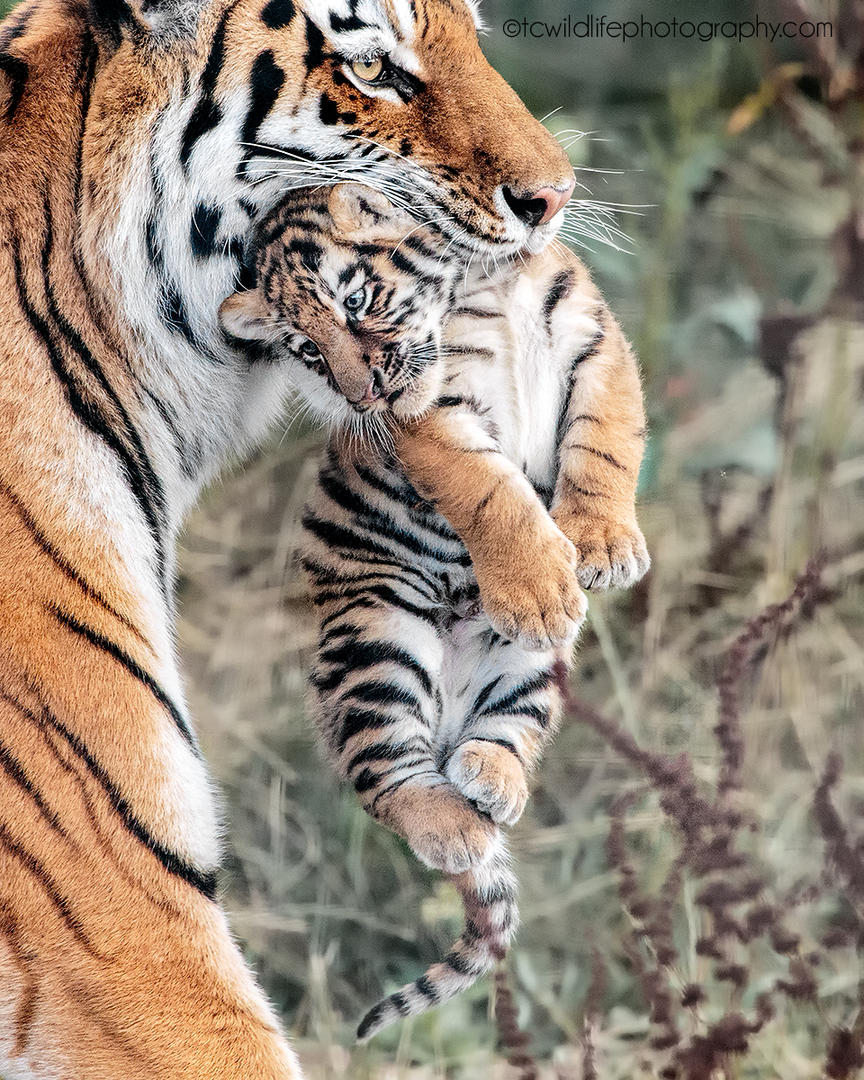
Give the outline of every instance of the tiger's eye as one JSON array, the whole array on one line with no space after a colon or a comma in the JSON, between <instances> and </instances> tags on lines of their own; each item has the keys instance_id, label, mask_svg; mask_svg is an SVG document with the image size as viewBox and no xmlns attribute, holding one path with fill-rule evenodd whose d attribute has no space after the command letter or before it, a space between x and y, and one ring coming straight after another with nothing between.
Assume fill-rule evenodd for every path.
<instances>
[{"instance_id":1,"label":"tiger's eye","mask_svg":"<svg viewBox=\"0 0 864 1080\"><path fill-rule=\"evenodd\" d=\"M366 60L356 60L351 63L352 70L356 76L364 81L371 82L378 78L384 70L384 65L383 58L379 56Z\"/></svg>"},{"instance_id":2,"label":"tiger's eye","mask_svg":"<svg viewBox=\"0 0 864 1080\"><path fill-rule=\"evenodd\" d=\"M300 345L299 350L301 354L310 357L318 355L319 351L318 347L311 340L307 339Z\"/></svg>"}]
</instances>

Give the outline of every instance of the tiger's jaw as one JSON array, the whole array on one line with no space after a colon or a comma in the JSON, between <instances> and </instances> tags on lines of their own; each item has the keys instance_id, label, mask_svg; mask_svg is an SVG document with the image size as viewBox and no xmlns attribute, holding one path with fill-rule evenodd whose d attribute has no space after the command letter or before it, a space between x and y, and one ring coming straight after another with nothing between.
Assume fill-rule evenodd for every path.
<instances>
[{"instance_id":1,"label":"tiger's jaw","mask_svg":"<svg viewBox=\"0 0 864 1080\"><path fill-rule=\"evenodd\" d=\"M283 189L353 178L376 187L412 210L419 220L431 221L462 251L503 256L542 248L556 232L574 182L573 170L560 144L532 117L508 84L490 66L479 49L475 20L465 0L358 0L298 0L290 25L262 40L271 46L254 62L271 88L302 61L305 77L301 87L270 94L269 109L253 135L261 153L249 146L243 174L254 184L252 197L268 208ZM370 81L359 76L370 56L380 58L383 74ZM268 0L271 9L284 0Z\"/></svg>"}]
</instances>

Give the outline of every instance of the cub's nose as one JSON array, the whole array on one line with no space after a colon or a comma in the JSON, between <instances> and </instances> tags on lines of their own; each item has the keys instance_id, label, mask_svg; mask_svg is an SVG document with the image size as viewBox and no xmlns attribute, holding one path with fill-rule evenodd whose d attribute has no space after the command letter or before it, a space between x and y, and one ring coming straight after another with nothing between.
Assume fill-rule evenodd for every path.
<instances>
[{"instance_id":1,"label":"cub's nose","mask_svg":"<svg viewBox=\"0 0 864 1080\"><path fill-rule=\"evenodd\" d=\"M360 401L361 404L371 403L377 400L382 396L385 384L385 377L383 372L379 367L374 367L371 372L371 378Z\"/></svg>"},{"instance_id":2,"label":"cub's nose","mask_svg":"<svg viewBox=\"0 0 864 1080\"><path fill-rule=\"evenodd\" d=\"M527 192L517 192L509 186L504 185L502 192L505 202L513 213L523 224L534 227L547 223L565 206L571 196L575 186L575 178L572 178L560 187L546 186Z\"/></svg>"}]
</instances>

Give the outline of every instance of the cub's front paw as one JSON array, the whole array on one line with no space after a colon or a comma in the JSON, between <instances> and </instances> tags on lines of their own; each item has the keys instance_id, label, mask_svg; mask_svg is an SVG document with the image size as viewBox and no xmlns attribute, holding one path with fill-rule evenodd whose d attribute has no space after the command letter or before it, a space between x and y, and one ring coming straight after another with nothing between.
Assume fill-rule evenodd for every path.
<instances>
[{"instance_id":1,"label":"cub's front paw","mask_svg":"<svg viewBox=\"0 0 864 1080\"><path fill-rule=\"evenodd\" d=\"M496 743L478 739L468 741L457 747L447 762L445 770L447 776L459 791L499 824L512 825L521 817L528 797L528 789L525 775L521 762L509 749Z\"/></svg>"},{"instance_id":2,"label":"cub's front paw","mask_svg":"<svg viewBox=\"0 0 864 1080\"><path fill-rule=\"evenodd\" d=\"M508 553L492 559L474 558L474 568L484 609L494 628L507 639L514 640L533 650L561 646L574 638L587 612L587 603L576 576L576 552L572 544L548 518L535 529L513 537Z\"/></svg>"},{"instance_id":3,"label":"cub's front paw","mask_svg":"<svg viewBox=\"0 0 864 1080\"><path fill-rule=\"evenodd\" d=\"M552 515L575 546L578 559L577 577L584 589L602 589L631 586L644 576L650 565L650 559L642 532L635 522L627 523L600 518L580 517L560 517Z\"/></svg>"},{"instance_id":4,"label":"cub's front paw","mask_svg":"<svg viewBox=\"0 0 864 1080\"><path fill-rule=\"evenodd\" d=\"M493 853L499 841L499 833L494 823L480 814L474 805L442 778L437 786L404 785L379 802L375 816L395 832L403 837L421 861L431 867L449 874L460 873L486 861Z\"/></svg>"}]
</instances>

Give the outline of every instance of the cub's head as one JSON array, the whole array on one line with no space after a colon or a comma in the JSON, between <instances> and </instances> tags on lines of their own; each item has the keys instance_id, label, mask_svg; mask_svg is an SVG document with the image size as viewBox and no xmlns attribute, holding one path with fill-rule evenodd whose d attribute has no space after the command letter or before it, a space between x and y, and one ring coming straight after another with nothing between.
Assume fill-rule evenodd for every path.
<instances>
[{"instance_id":1,"label":"cub's head","mask_svg":"<svg viewBox=\"0 0 864 1080\"><path fill-rule=\"evenodd\" d=\"M295 385L308 404L328 421L342 426L385 414L404 420L421 414L433 402L441 383L440 328L453 299L455 281L462 263L432 229L419 227L412 217L371 188L347 182L328 191L303 192L282 205L262 224L257 257L257 287L231 295L219 309L223 327L231 337L270 343L279 359L286 353L295 361Z\"/></svg>"}]
</instances>

